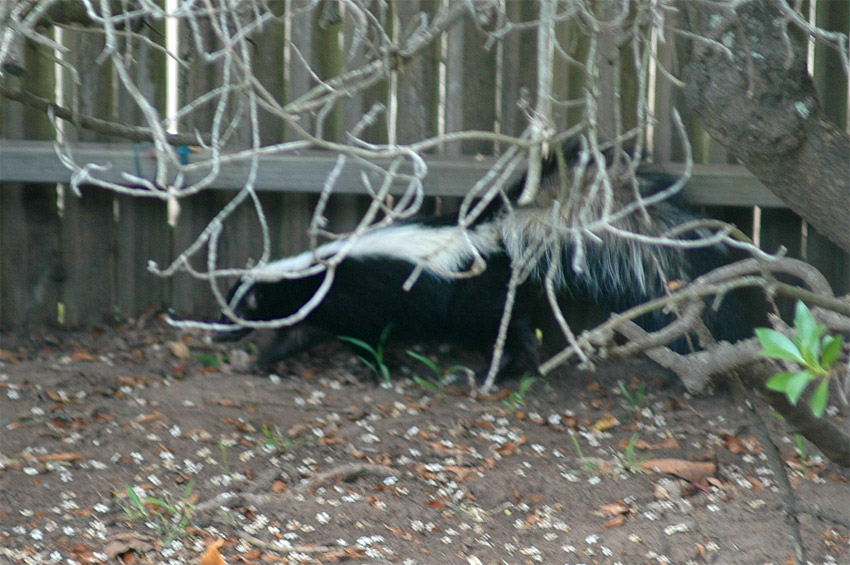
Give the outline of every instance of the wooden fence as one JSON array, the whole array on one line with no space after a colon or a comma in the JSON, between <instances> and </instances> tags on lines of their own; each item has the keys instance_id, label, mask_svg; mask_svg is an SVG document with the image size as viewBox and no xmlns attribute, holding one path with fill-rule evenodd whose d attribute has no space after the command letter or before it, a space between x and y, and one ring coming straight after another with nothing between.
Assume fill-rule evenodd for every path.
<instances>
[{"instance_id":1,"label":"wooden fence","mask_svg":"<svg viewBox=\"0 0 850 565\"><path fill-rule=\"evenodd\" d=\"M162 280L147 272L150 259L164 266L191 243L243 183L244 166L225 167L213 188L183 201L178 225L168 226L164 202L118 195L101 189L83 188L81 199L60 188L70 177L53 152L54 129L40 111L0 98L0 325L11 330L61 322L73 326L103 323L171 308L182 315L213 316L214 303L207 285L184 274ZM518 134L527 124L517 103L522 95L534 100L536 38L531 34L510 34L498 48L486 49L483 34L470 19L446 33L441 43L410 62L397 77L339 104L326 125L325 137L339 140L376 99L398 105L393 124L385 117L366 131L367 141L386 142L391 128L400 144L445 132L473 129ZM711 216L730 221L758 239L769 252L784 244L791 256L805 258L826 274L839 294L850 288L850 259L803 222L702 132L695 118L683 114L698 165L688 193ZM300 65L286 66L284 45L291 45L325 77L338 73L343 55L350 56L350 21L321 26L309 12L291 25L266 26L253 40L258 77L265 88L285 101L294 100L316 83L314 78ZM257 185L272 229L273 254L280 256L293 253L307 246L306 229L318 192L332 163L328 155L312 154L263 158ZM83 115L141 124L139 112L115 85L109 66L94 64L104 45L96 34L65 29L63 43L73 48L65 61L80 71L77 95ZM500 149L487 140L451 144L430 160L425 192L431 197L424 211L451 206L484 172ZM144 172L149 165L149 146L120 143L68 126L78 160L111 164L111 174ZM681 168L682 149L670 123L671 108L686 109L680 93L660 80L656 94L655 159L668 169ZM260 228L251 211L244 206L226 226L219 253L221 265L242 266L260 253ZM847 80L830 51L817 48L813 75L830 119L847 127ZM18 87L45 98L53 98L57 76L54 63L33 45L28 45ZM164 56L148 45L138 47L135 81L162 112L165 105ZM341 177L329 211L330 221L342 230L360 218L366 197L355 173ZM221 71L213 65L199 65L181 75L181 92L186 101L216 86ZM569 68L556 68L554 78L557 97L572 99L583 89L583 75ZM820 2L818 24L848 32L847 3ZM409 0L393 4L397 25L403 27L418 11L436 12L440 0ZM276 120L261 121L260 135L265 145L294 137ZM612 53L608 80L614 81L628 58L607 38L600 43ZM507 0L507 11L514 20L534 19L535 3ZM561 41L581 46L582 35L568 22L556 26ZM679 62L675 46L661 46L658 59L674 70ZM556 126L564 128L576 121L573 108L555 108ZM636 86L622 81L625 124L635 117L627 111ZM187 131L201 126L211 115L196 111L180 125ZM151 33L151 44L162 40L158 34ZM64 89L74 82L65 75Z\"/></svg>"}]
</instances>

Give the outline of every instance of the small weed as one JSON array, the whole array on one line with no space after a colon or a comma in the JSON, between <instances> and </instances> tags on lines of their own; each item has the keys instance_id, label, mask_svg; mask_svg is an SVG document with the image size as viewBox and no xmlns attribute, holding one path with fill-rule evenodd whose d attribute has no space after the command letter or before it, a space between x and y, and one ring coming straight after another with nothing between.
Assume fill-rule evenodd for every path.
<instances>
[{"instance_id":1,"label":"small weed","mask_svg":"<svg viewBox=\"0 0 850 565\"><path fill-rule=\"evenodd\" d=\"M642 461L635 461L635 449L637 442L639 439L639 434L634 433L630 438L625 450L623 463L626 470L634 474L638 469Z\"/></svg>"},{"instance_id":2,"label":"small weed","mask_svg":"<svg viewBox=\"0 0 850 565\"><path fill-rule=\"evenodd\" d=\"M570 436L576 449L580 461L581 461L584 472L589 476L594 476L599 474L599 467L597 463L588 460L584 457L582 448L581 448L578 437L571 429L570 432Z\"/></svg>"},{"instance_id":3,"label":"small weed","mask_svg":"<svg viewBox=\"0 0 850 565\"><path fill-rule=\"evenodd\" d=\"M632 393L627 387L623 381L618 381L618 387L626 401L624 404L625 409L632 414L637 414L644 408L647 394L647 388L645 383L641 382L637 389Z\"/></svg>"},{"instance_id":4,"label":"small weed","mask_svg":"<svg viewBox=\"0 0 850 565\"><path fill-rule=\"evenodd\" d=\"M433 376L427 377L423 377L417 374L412 377L415 382L424 388L435 391L441 391L446 384L448 377L461 373L468 375L472 374L472 370L462 365L454 365L444 370L435 362L426 356L411 350L407 350L407 355L424 364L431 372Z\"/></svg>"},{"instance_id":5,"label":"small weed","mask_svg":"<svg viewBox=\"0 0 850 565\"><path fill-rule=\"evenodd\" d=\"M800 458L801 465L803 466L804 472L808 473L808 462L809 462L807 450L805 442L805 438L799 433L795 433L794 436L795 441Z\"/></svg>"},{"instance_id":6,"label":"small weed","mask_svg":"<svg viewBox=\"0 0 850 565\"><path fill-rule=\"evenodd\" d=\"M155 530L164 545L168 545L173 541L183 536L190 525L195 511L195 504L192 492L194 485L194 481L190 481L182 492L179 500L174 500L168 494L163 497L145 496L141 497L133 487L125 485L127 500L123 501L118 494L115 495L117 503L122 506L125 514L130 521L134 523L142 521L151 528Z\"/></svg>"},{"instance_id":7,"label":"small weed","mask_svg":"<svg viewBox=\"0 0 850 565\"><path fill-rule=\"evenodd\" d=\"M803 367L798 371L776 373L766 383L767 388L784 393L792 404L796 405L807 386L814 381L819 381L809 401L809 405L815 416L819 418L824 414L829 398L829 383L831 376L831 368L840 355L844 336L822 336L828 327L824 325L818 325L805 303L798 301L796 306L794 322L795 334L790 338L774 330L766 328L757 328L755 332L763 348L760 355L777 359L794 362Z\"/></svg>"},{"instance_id":8,"label":"small weed","mask_svg":"<svg viewBox=\"0 0 850 565\"><path fill-rule=\"evenodd\" d=\"M514 412L525 406L525 398L532 385L540 379L537 377L526 372L521 379L518 390L515 392L511 392L508 397L503 400L503 403Z\"/></svg>"},{"instance_id":9,"label":"small weed","mask_svg":"<svg viewBox=\"0 0 850 565\"><path fill-rule=\"evenodd\" d=\"M227 450L228 448L224 441L220 441L219 446L221 455L222 467L223 472L227 475L231 474L230 473L230 469L229 462L227 454Z\"/></svg>"},{"instance_id":10,"label":"small weed","mask_svg":"<svg viewBox=\"0 0 850 565\"><path fill-rule=\"evenodd\" d=\"M384 360L384 352L385 346L392 328L392 324L388 324L384 329L381 334L378 341L377 348L364 341L353 337L345 336L339 336L338 339L351 344L365 351L369 356L362 355L358 357L362 363L368 367L373 373L385 383L391 383L391 378L389 369Z\"/></svg>"},{"instance_id":11,"label":"small weed","mask_svg":"<svg viewBox=\"0 0 850 565\"><path fill-rule=\"evenodd\" d=\"M315 439L312 435L303 437L293 438L286 436L277 424L272 429L267 426L263 427L262 432L267 438L264 443L265 447L276 452L285 452L299 445L306 443Z\"/></svg>"},{"instance_id":12,"label":"small weed","mask_svg":"<svg viewBox=\"0 0 850 565\"><path fill-rule=\"evenodd\" d=\"M192 354L193 358L201 362L204 368L209 368L213 367L216 368L220 366L222 362L222 358L216 354Z\"/></svg>"}]
</instances>

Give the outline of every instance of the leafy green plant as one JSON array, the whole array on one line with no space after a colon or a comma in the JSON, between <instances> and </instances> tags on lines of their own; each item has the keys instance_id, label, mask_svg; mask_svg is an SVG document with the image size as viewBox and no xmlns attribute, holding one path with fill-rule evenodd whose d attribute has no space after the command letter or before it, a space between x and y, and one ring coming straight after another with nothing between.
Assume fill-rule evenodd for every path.
<instances>
[{"instance_id":1,"label":"leafy green plant","mask_svg":"<svg viewBox=\"0 0 850 565\"><path fill-rule=\"evenodd\" d=\"M619 389L627 402L623 405L630 413L634 414L640 412L645 405L647 393L647 388L645 383L641 382L636 391L633 393L628 389L623 381L619 381L618 384Z\"/></svg>"},{"instance_id":2,"label":"leafy green plant","mask_svg":"<svg viewBox=\"0 0 850 565\"><path fill-rule=\"evenodd\" d=\"M804 437L800 433L795 433L794 436L795 441L800 458L800 461L805 471L807 471L809 459Z\"/></svg>"},{"instance_id":3,"label":"leafy green plant","mask_svg":"<svg viewBox=\"0 0 850 565\"><path fill-rule=\"evenodd\" d=\"M509 394L503 401L504 404L514 412L525 405L525 398L532 385L540 379L540 378L529 373L525 373L521 379L519 385L518 390Z\"/></svg>"},{"instance_id":4,"label":"leafy green plant","mask_svg":"<svg viewBox=\"0 0 850 565\"><path fill-rule=\"evenodd\" d=\"M599 474L599 465L596 463L585 458L577 434L570 430L569 433L577 452L580 461L581 461L584 472L589 476L593 476Z\"/></svg>"},{"instance_id":5,"label":"leafy green plant","mask_svg":"<svg viewBox=\"0 0 850 565\"><path fill-rule=\"evenodd\" d=\"M639 433L634 433L630 438L625 450L624 457L624 466L626 470L633 473L637 471L642 461L635 460L635 451L637 442L639 439Z\"/></svg>"},{"instance_id":6,"label":"leafy green plant","mask_svg":"<svg viewBox=\"0 0 850 565\"><path fill-rule=\"evenodd\" d=\"M411 350L407 350L407 355L420 362L430 369L432 376L428 377L423 377L417 374L412 377L415 382L424 388L436 391L440 391L446 383L446 377L459 373L463 373L467 375L471 374L472 370L465 366L461 365L453 365L444 370L435 362L426 356Z\"/></svg>"},{"instance_id":7,"label":"leafy green plant","mask_svg":"<svg viewBox=\"0 0 850 565\"><path fill-rule=\"evenodd\" d=\"M831 367L839 357L843 343L843 336L823 335L828 327L817 324L809 309L802 301L797 301L794 322L795 334L790 338L777 331L766 328L757 328L755 332L763 348L760 355L777 359L794 362L801 366L802 370L777 373L766 382L767 388L784 393L792 404L796 405L808 385L819 380L809 401L809 405L816 417L822 417L828 402Z\"/></svg>"},{"instance_id":8,"label":"leafy green plant","mask_svg":"<svg viewBox=\"0 0 850 565\"><path fill-rule=\"evenodd\" d=\"M345 336L339 336L338 339L351 344L361 349L369 355L367 356L362 355L358 357L362 363L368 367L376 376L386 383L391 383L390 371L384 360L384 354L385 346L392 328L392 324L388 324L381 333L376 347L362 340L353 337Z\"/></svg>"},{"instance_id":9,"label":"leafy green plant","mask_svg":"<svg viewBox=\"0 0 850 565\"><path fill-rule=\"evenodd\" d=\"M201 362L205 368L216 368L221 365L222 359L218 354L206 354L194 353L191 357Z\"/></svg>"},{"instance_id":10,"label":"leafy green plant","mask_svg":"<svg viewBox=\"0 0 850 565\"><path fill-rule=\"evenodd\" d=\"M231 474L230 473L230 468L228 456L228 448L224 441L220 441L219 446L221 455L222 467L223 472L227 475Z\"/></svg>"},{"instance_id":11,"label":"leafy green plant","mask_svg":"<svg viewBox=\"0 0 850 565\"><path fill-rule=\"evenodd\" d=\"M173 500L168 494L163 497L147 496L140 496L132 486L124 485L127 498L125 503L117 493L115 498L123 507L124 513L131 522L143 521L156 530L157 534L162 540L164 545L168 545L174 540L183 536L190 525L195 511L195 505L192 495L195 481L190 481L183 490L179 500Z\"/></svg>"},{"instance_id":12,"label":"leafy green plant","mask_svg":"<svg viewBox=\"0 0 850 565\"><path fill-rule=\"evenodd\" d=\"M262 427L262 433L267 437L263 444L267 447L279 452L284 452L316 438L312 435L301 437L292 438L284 434L278 425L274 425L273 429L266 426Z\"/></svg>"}]
</instances>

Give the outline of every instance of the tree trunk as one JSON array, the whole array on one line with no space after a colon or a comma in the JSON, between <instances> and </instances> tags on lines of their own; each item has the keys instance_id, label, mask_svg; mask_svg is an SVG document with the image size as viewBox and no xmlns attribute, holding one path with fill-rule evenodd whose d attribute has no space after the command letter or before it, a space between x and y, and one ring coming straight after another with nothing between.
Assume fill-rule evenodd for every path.
<instances>
[{"instance_id":1,"label":"tree trunk","mask_svg":"<svg viewBox=\"0 0 850 565\"><path fill-rule=\"evenodd\" d=\"M792 24L788 22L775 0L755 0L733 10L720 4L684 2L680 5L688 11L690 30L716 42L695 41L684 75L686 100L710 135L722 143L764 184L821 233L846 251L850 251L850 136L827 120L820 108L815 89L806 69L806 58Z\"/></svg>"}]
</instances>

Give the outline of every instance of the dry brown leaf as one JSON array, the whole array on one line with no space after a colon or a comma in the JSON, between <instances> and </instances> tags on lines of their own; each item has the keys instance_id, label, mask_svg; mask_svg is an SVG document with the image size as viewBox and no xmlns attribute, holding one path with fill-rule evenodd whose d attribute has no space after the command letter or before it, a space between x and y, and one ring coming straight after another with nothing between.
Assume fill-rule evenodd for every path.
<instances>
[{"instance_id":1,"label":"dry brown leaf","mask_svg":"<svg viewBox=\"0 0 850 565\"><path fill-rule=\"evenodd\" d=\"M525 524L527 526L532 526L542 522L542 519L538 514L534 513L535 514L530 514L526 517Z\"/></svg>"},{"instance_id":2,"label":"dry brown leaf","mask_svg":"<svg viewBox=\"0 0 850 565\"><path fill-rule=\"evenodd\" d=\"M609 430L619 425L621 423L611 414L606 414L593 425L594 429L601 432Z\"/></svg>"},{"instance_id":3,"label":"dry brown leaf","mask_svg":"<svg viewBox=\"0 0 850 565\"><path fill-rule=\"evenodd\" d=\"M679 449L680 445L675 438L671 436L658 443L654 445L654 448L663 449Z\"/></svg>"},{"instance_id":4,"label":"dry brown leaf","mask_svg":"<svg viewBox=\"0 0 850 565\"><path fill-rule=\"evenodd\" d=\"M157 411L150 413L141 415L136 418L135 421L138 424L145 424L151 421L165 418L164 413Z\"/></svg>"},{"instance_id":5,"label":"dry brown leaf","mask_svg":"<svg viewBox=\"0 0 850 565\"><path fill-rule=\"evenodd\" d=\"M614 516L628 513L630 508L622 501L617 501L617 502L604 505L598 507L592 512L593 514L601 517L610 516Z\"/></svg>"},{"instance_id":6,"label":"dry brown leaf","mask_svg":"<svg viewBox=\"0 0 850 565\"><path fill-rule=\"evenodd\" d=\"M219 538L209 544L208 545L205 552L201 558L200 565L226 565L226 562L218 550L225 544L223 538Z\"/></svg>"},{"instance_id":7,"label":"dry brown leaf","mask_svg":"<svg viewBox=\"0 0 850 565\"><path fill-rule=\"evenodd\" d=\"M70 355L70 358L74 361L95 361L95 357L85 350L83 349L79 349Z\"/></svg>"},{"instance_id":8,"label":"dry brown leaf","mask_svg":"<svg viewBox=\"0 0 850 565\"><path fill-rule=\"evenodd\" d=\"M458 466L446 466L445 470L454 474L458 482L463 483L470 474L474 475L477 471L477 468Z\"/></svg>"},{"instance_id":9,"label":"dry brown leaf","mask_svg":"<svg viewBox=\"0 0 850 565\"><path fill-rule=\"evenodd\" d=\"M142 537L132 533L124 533L111 536L103 549L103 553L107 555L109 561L113 561L120 557L122 561L127 562L128 558L128 554L143 553L153 549L153 545L147 541L147 536Z\"/></svg>"},{"instance_id":10,"label":"dry brown leaf","mask_svg":"<svg viewBox=\"0 0 850 565\"><path fill-rule=\"evenodd\" d=\"M729 434L723 434L722 437L723 438L727 449L734 454L758 454L762 452L761 447L756 437L751 435L749 438L741 438L741 437Z\"/></svg>"},{"instance_id":11,"label":"dry brown leaf","mask_svg":"<svg viewBox=\"0 0 850 565\"><path fill-rule=\"evenodd\" d=\"M506 442L500 446L496 450L496 452L503 456L507 456L512 455L517 451L518 447L515 443L511 442Z\"/></svg>"},{"instance_id":12,"label":"dry brown leaf","mask_svg":"<svg viewBox=\"0 0 850 565\"><path fill-rule=\"evenodd\" d=\"M167 341L166 345L173 355L179 359L184 360L190 358L190 353L189 346L185 342L179 341Z\"/></svg>"},{"instance_id":13,"label":"dry brown leaf","mask_svg":"<svg viewBox=\"0 0 850 565\"><path fill-rule=\"evenodd\" d=\"M603 526L606 528L613 528L622 526L626 522L627 518L627 514L621 514L614 517L604 523Z\"/></svg>"},{"instance_id":14,"label":"dry brown leaf","mask_svg":"<svg viewBox=\"0 0 850 565\"><path fill-rule=\"evenodd\" d=\"M716 472L716 464L709 462L695 462L681 459L669 458L663 458L648 460L641 464L641 470L656 470L659 472L677 476L697 484L704 482L706 479L714 476Z\"/></svg>"},{"instance_id":15,"label":"dry brown leaf","mask_svg":"<svg viewBox=\"0 0 850 565\"><path fill-rule=\"evenodd\" d=\"M15 363L19 361L19 355L11 351L3 349L0 349L0 361L6 362L10 362Z\"/></svg>"},{"instance_id":16,"label":"dry brown leaf","mask_svg":"<svg viewBox=\"0 0 850 565\"><path fill-rule=\"evenodd\" d=\"M426 505L430 508L437 510L443 510L445 507L445 502L441 500L437 499L434 499L427 502Z\"/></svg>"},{"instance_id":17,"label":"dry brown leaf","mask_svg":"<svg viewBox=\"0 0 850 565\"><path fill-rule=\"evenodd\" d=\"M37 461L42 462L52 461L61 462L68 462L80 460L85 459L85 456L81 454L70 452L64 452L60 453L56 453L38 456L36 458Z\"/></svg>"}]
</instances>

